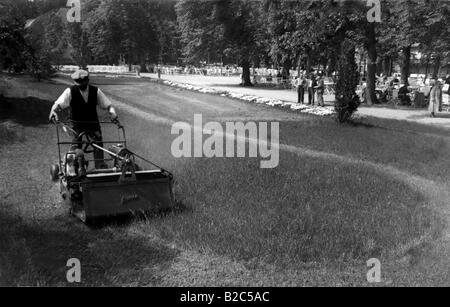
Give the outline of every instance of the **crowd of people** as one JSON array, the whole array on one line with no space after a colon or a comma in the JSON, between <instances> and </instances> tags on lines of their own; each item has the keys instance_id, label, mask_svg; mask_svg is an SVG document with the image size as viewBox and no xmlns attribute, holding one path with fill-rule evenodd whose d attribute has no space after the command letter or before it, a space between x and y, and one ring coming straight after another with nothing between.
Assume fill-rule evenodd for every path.
<instances>
[{"instance_id":1,"label":"crowd of people","mask_svg":"<svg viewBox=\"0 0 450 307\"><path fill-rule=\"evenodd\" d=\"M311 73L309 74L303 73L296 77L294 84L297 89L298 97L298 104L305 104L305 94L309 95L308 96L308 101L307 105L314 105L316 101L318 106L325 106L324 100L325 84L323 74L319 73Z\"/></svg>"}]
</instances>

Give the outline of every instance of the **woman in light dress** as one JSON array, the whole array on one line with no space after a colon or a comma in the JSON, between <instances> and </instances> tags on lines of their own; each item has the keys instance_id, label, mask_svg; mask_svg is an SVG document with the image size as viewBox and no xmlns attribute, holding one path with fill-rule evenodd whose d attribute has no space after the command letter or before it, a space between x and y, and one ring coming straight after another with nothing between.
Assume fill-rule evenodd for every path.
<instances>
[{"instance_id":1,"label":"woman in light dress","mask_svg":"<svg viewBox=\"0 0 450 307\"><path fill-rule=\"evenodd\" d=\"M430 99L429 110L431 117L435 117L435 116L439 111L440 113L442 102L442 96L443 98L441 84L440 82L436 80L436 81L432 82L432 88L430 92Z\"/></svg>"}]
</instances>

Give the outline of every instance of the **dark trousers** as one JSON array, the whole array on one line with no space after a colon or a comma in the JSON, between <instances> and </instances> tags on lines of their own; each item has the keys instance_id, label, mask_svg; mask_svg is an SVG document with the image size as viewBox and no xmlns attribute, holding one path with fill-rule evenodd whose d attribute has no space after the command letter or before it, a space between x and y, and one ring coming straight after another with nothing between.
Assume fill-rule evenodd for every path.
<instances>
[{"instance_id":1,"label":"dark trousers","mask_svg":"<svg viewBox=\"0 0 450 307\"><path fill-rule=\"evenodd\" d=\"M314 88L308 88L308 100L309 104L315 105L314 104L315 100L314 95Z\"/></svg>"},{"instance_id":2,"label":"dark trousers","mask_svg":"<svg viewBox=\"0 0 450 307\"><path fill-rule=\"evenodd\" d=\"M303 86L299 86L297 90L298 94L298 103L299 103L303 104L304 102L304 98L305 90Z\"/></svg>"},{"instance_id":3,"label":"dark trousers","mask_svg":"<svg viewBox=\"0 0 450 307\"><path fill-rule=\"evenodd\" d=\"M86 130L81 128L75 127L74 126L74 130L77 134L78 135L74 137L72 141L74 143L73 147L80 149L84 149L85 145L85 144L80 143L84 140L80 138L80 134L86 131L89 131L88 134L91 141L95 141L95 144L101 147L103 147L102 138L102 133L100 128L96 129ZM95 148L93 153L95 162L95 168L98 169L105 168L104 153L103 151ZM86 137L84 137L85 141L87 141Z\"/></svg>"}]
</instances>

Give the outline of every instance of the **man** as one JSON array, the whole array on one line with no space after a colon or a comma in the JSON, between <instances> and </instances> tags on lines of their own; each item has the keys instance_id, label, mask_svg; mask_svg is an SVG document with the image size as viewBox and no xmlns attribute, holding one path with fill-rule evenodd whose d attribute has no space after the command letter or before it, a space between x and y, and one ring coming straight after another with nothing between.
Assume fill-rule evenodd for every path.
<instances>
[{"instance_id":1,"label":"man","mask_svg":"<svg viewBox=\"0 0 450 307\"><path fill-rule=\"evenodd\" d=\"M450 85L450 75L448 75L446 76L445 85ZM447 94L450 95L450 86L445 87L448 88Z\"/></svg>"},{"instance_id":2,"label":"man","mask_svg":"<svg viewBox=\"0 0 450 307\"><path fill-rule=\"evenodd\" d=\"M307 80L308 98L308 105L310 105L314 106L315 93L316 81L314 75L310 74Z\"/></svg>"},{"instance_id":3,"label":"man","mask_svg":"<svg viewBox=\"0 0 450 307\"><path fill-rule=\"evenodd\" d=\"M406 84L401 87L400 88L398 92L398 96L401 105L409 105L411 104L411 100L409 96L410 91L409 90L407 85Z\"/></svg>"},{"instance_id":4,"label":"man","mask_svg":"<svg viewBox=\"0 0 450 307\"><path fill-rule=\"evenodd\" d=\"M65 90L52 107L49 118L51 120L58 120L58 116L57 112L70 108L70 118L73 124L73 130L77 133L72 142L79 143L82 141L78 136L83 132L88 131L94 138L98 145L102 147L102 135L97 112L98 107L109 112L112 121L118 123L118 117L111 103L101 90L96 87L89 85L89 73L84 70L78 70L71 76L75 83L75 85ZM104 161L104 153L100 150L94 150L95 167L98 169L103 169L107 167ZM76 147L81 148L82 144L77 144Z\"/></svg>"},{"instance_id":5,"label":"man","mask_svg":"<svg viewBox=\"0 0 450 307\"><path fill-rule=\"evenodd\" d=\"M297 80L297 85L298 99L298 103L300 104L304 104L304 98L306 81L304 76L302 75L300 75Z\"/></svg>"},{"instance_id":6,"label":"man","mask_svg":"<svg viewBox=\"0 0 450 307\"><path fill-rule=\"evenodd\" d=\"M323 97L325 89L325 84L322 75L319 75L317 83L316 91L317 93L317 100L318 106L324 107L325 106L324 101L324 97Z\"/></svg>"}]
</instances>

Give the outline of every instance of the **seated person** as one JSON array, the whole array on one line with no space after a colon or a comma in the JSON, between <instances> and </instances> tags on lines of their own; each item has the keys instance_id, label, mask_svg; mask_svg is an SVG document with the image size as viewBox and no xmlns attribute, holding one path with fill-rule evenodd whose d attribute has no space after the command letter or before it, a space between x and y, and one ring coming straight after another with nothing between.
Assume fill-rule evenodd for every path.
<instances>
[{"instance_id":1,"label":"seated person","mask_svg":"<svg viewBox=\"0 0 450 307\"><path fill-rule=\"evenodd\" d=\"M407 85L403 85L399 90L398 95L400 102L403 105L409 105L411 104L411 100L408 94L409 94L409 91Z\"/></svg>"}]
</instances>

